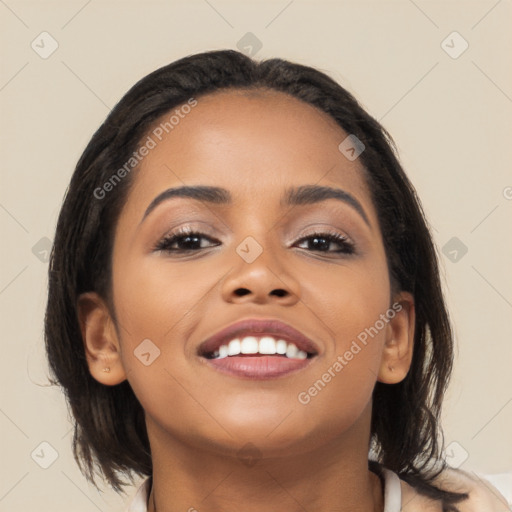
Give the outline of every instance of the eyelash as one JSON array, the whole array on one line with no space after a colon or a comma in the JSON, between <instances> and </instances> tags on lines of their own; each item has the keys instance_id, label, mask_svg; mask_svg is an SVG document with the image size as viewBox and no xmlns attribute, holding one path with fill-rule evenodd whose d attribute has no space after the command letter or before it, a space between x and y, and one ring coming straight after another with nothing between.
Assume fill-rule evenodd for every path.
<instances>
[{"instance_id":1,"label":"eyelash","mask_svg":"<svg viewBox=\"0 0 512 512\"><path fill-rule=\"evenodd\" d=\"M192 252L205 248L203 247L192 249L172 249L171 246L182 239L193 237L214 240L203 233L189 228L182 228L170 234L159 241L154 248L154 251L164 251L170 253L183 253ZM315 232L301 238L296 243L312 239L323 239L327 241L329 245L333 242L337 243L342 249L333 251L320 251L312 249L313 252L318 252L327 254L332 253L350 255L355 253L355 245L347 237L336 232L329 231L327 232Z\"/></svg>"}]
</instances>

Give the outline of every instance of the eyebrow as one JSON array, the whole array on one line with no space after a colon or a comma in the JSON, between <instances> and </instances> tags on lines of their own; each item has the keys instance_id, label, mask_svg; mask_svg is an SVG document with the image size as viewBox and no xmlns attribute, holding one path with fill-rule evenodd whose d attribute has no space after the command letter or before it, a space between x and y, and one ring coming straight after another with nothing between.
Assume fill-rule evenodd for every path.
<instances>
[{"instance_id":1,"label":"eyebrow","mask_svg":"<svg viewBox=\"0 0 512 512\"><path fill-rule=\"evenodd\" d=\"M368 217L360 202L353 196L349 193L341 189L331 187L314 185L306 185L287 189L283 197L280 202L280 206L294 206L314 204L330 199L335 199L345 203L352 207L362 218L369 227L371 227ZM197 185L199 186L184 186L168 189L163 192L154 198L147 208L141 220L141 224L149 214L159 205L164 202L173 198L189 198L213 204L228 204L232 203L232 196L228 190L220 187Z\"/></svg>"}]
</instances>

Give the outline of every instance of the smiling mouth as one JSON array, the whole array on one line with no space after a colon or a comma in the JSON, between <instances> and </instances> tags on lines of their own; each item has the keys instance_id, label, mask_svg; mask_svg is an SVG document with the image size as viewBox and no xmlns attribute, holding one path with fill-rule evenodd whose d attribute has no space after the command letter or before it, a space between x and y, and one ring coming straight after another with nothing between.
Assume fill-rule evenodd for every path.
<instances>
[{"instance_id":1,"label":"smiling mouth","mask_svg":"<svg viewBox=\"0 0 512 512\"><path fill-rule=\"evenodd\" d=\"M313 357L315 354L311 352L307 352L299 349L295 343L291 342L272 336L265 335L260 337L252 336L246 336L234 339L221 345L217 350L204 354L209 359L222 359L227 357L246 356L267 356L271 355L285 357L291 359L297 359L301 360Z\"/></svg>"},{"instance_id":2,"label":"smiling mouth","mask_svg":"<svg viewBox=\"0 0 512 512\"><path fill-rule=\"evenodd\" d=\"M223 344L215 351L201 354L208 362L210 366L224 373L243 378L254 379L267 379L283 376L307 367L317 354L299 349L295 343L272 336L266 335L258 337L252 335L233 339Z\"/></svg>"}]
</instances>

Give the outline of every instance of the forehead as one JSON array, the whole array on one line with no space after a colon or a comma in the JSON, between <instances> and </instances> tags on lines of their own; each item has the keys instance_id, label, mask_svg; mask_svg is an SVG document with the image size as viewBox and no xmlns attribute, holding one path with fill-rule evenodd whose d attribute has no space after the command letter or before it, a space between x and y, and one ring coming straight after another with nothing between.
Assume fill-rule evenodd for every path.
<instances>
[{"instance_id":1,"label":"forehead","mask_svg":"<svg viewBox=\"0 0 512 512\"><path fill-rule=\"evenodd\" d=\"M339 186L361 195L368 195L362 164L358 160L350 161L339 151L338 146L348 135L330 116L311 105L280 91L258 89L221 91L198 98L195 106L182 110L180 116L170 117L180 110L179 106L162 116L148 132L153 147L140 163L130 195L132 201L144 203L166 188L179 185L213 185L231 189L235 198L269 200L269 189L278 190L283 187L313 184Z\"/></svg>"}]
</instances>

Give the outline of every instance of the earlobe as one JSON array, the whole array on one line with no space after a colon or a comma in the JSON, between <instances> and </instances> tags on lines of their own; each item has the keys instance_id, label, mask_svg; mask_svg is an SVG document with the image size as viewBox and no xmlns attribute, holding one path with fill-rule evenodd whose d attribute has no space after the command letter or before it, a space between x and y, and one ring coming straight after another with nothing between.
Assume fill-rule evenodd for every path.
<instances>
[{"instance_id":1,"label":"earlobe","mask_svg":"<svg viewBox=\"0 0 512 512\"><path fill-rule=\"evenodd\" d=\"M392 307L395 313L389 322L387 327L386 338L383 350L380 368L378 376L378 381L388 384L395 384L401 382L406 376L409 370L411 364L414 346L415 320L415 316L414 297L408 292L401 292L394 300Z\"/></svg>"},{"instance_id":2,"label":"earlobe","mask_svg":"<svg viewBox=\"0 0 512 512\"><path fill-rule=\"evenodd\" d=\"M79 296L77 303L79 322L86 356L90 372L94 379L103 384L109 386L117 385L127 379L120 355L120 346L116 331L107 304L96 292L87 292Z\"/></svg>"}]
</instances>

